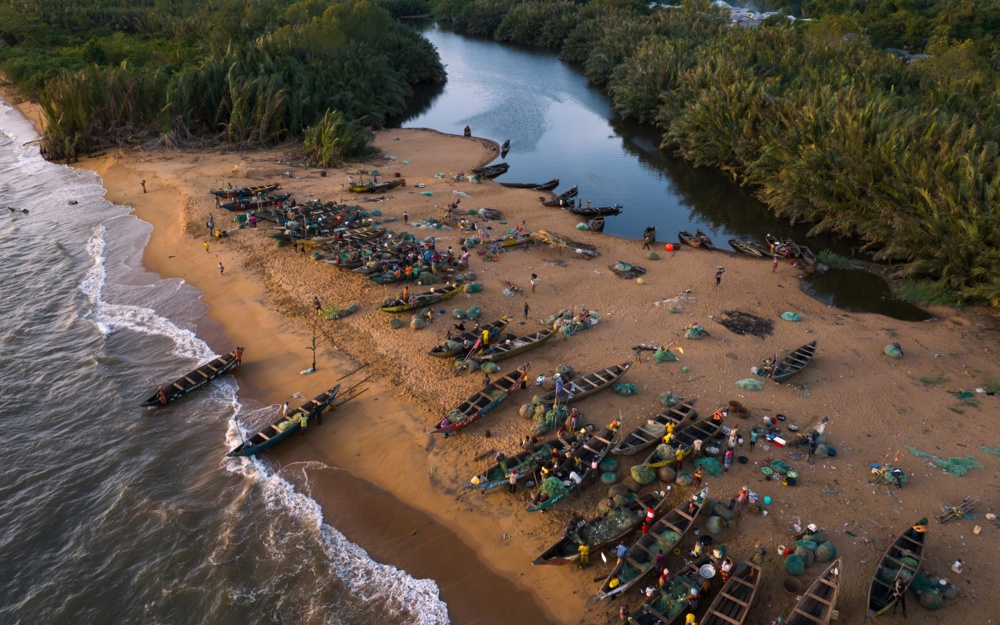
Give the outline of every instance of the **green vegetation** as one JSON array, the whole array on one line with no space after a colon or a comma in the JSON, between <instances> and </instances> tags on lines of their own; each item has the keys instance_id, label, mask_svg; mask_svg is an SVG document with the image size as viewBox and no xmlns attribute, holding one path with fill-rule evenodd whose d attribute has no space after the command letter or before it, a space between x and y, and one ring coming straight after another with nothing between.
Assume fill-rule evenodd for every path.
<instances>
[{"instance_id":1,"label":"green vegetation","mask_svg":"<svg viewBox=\"0 0 1000 625\"><path fill-rule=\"evenodd\" d=\"M817 253L817 261L831 268L844 269L855 267L855 263L851 259L828 250L823 250Z\"/></svg>"},{"instance_id":2,"label":"green vegetation","mask_svg":"<svg viewBox=\"0 0 1000 625\"><path fill-rule=\"evenodd\" d=\"M984 383L983 387L987 392L994 393L1000 393L1000 378L993 378L988 380Z\"/></svg>"},{"instance_id":3,"label":"green vegetation","mask_svg":"<svg viewBox=\"0 0 1000 625\"><path fill-rule=\"evenodd\" d=\"M958 304L954 293L950 292L938 282L922 281L908 281L894 287L894 293L898 299L918 305L927 306L935 305L954 306Z\"/></svg>"},{"instance_id":4,"label":"green vegetation","mask_svg":"<svg viewBox=\"0 0 1000 625\"><path fill-rule=\"evenodd\" d=\"M890 263L898 277L931 283L957 300L1000 306L1000 3L990 0L808 0L792 3L769 0L767 6L811 21L771 17L755 28L730 27L728 15L705 0L684 0L683 7L651 11L628 0L598 0L574 3L504 0L436 0L435 13L458 32L558 49L562 59L581 63L590 81L608 92L619 115L657 126L662 134L662 145L697 166L719 167L756 192L778 217L814 224L812 233L828 232L859 238L876 260ZM916 52L928 56L907 61Z\"/></svg>"},{"instance_id":5,"label":"green vegetation","mask_svg":"<svg viewBox=\"0 0 1000 625\"><path fill-rule=\"evenodd\" d=\"M314 0L217 0L202 4L187 0L168 0L140 2L81 0L74 2L0 0L0 70L18 87L41 102L47 121L46 151L50 158L66 158L112 146L158 139L173 144L222 141L239 148L273 145L291 138L302 138L314 125L312 147L317 158L343 158L363 153L371 134L361 126L381 127L403 113L414 83L443 81L446 74L431 44L393 20L390 13L429 12L423 0L345 0L337 3Z\"/></svg>"},{"instance_id":6,"label":"green vegetation","mask_svg":"<svg viewBox=\"0 0 1000 625\"><path fill-rule=\"evenodd\" d=\"M923 377L919 378L920 383L925 386L936 386L948 380L945 376L939 374L932 377Z\"/></svg>"}]
</instances>

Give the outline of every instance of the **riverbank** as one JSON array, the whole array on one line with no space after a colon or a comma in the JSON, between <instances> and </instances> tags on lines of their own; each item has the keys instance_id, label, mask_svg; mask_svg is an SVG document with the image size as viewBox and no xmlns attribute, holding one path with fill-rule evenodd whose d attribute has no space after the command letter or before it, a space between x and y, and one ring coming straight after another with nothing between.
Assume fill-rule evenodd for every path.
<instances>
[{"instance_id":1,"label":"riverbank","mask_svg":"<svg viewBox=\"0 0 1000 625\"><path fill-rule=\"evenodd\" d=\"M700 321L711 335L700 341L681 340L681 362L652 364L647 353L624 379L640 389L634 398L604 393L579 404L586 418L600 427L620 415L627 431L661 409L656 398L664 390L695 399L703 415L734 398L751 407L754 420L781 412L803 427L822 415L831 417L828 433L840 456L813 464L793 460L776 447L741 450L751 461L708 483L714 496L726 501L743 485L774 498L768 516L751 516L723 538L738 559L760 542L770 548L767 577L751 623L763 623L790 610L792 599L781 591L776 545L787 543L787 528L798 519L825 527L847 563L840 609L842 622L860 622L879 541L968 494L983 494L982 512L994 505L998 458L977 451L978 444L998 445L988 420L998 398L975 395L977 405L960 402L946 391L979 386L1000 375L996 327L977 311L934 310L934 322L910 323L832 309L801 293L798 270L730 254L687 249L646 261L640 243L573 229L579 218L538 205L537 192L455 182L450 175L493 159L496 144L422 130L385 130L376 143L390 157L370 164L386 177L400 172L409 185L366 207L380 209L385 219L440 217L456 190L472 195L461 207L501 209L506 225L493 224L495 235L519 222L595 245L603 256L589 261L539 246L509 251L496 263L472 262L485 292L451 299L446 309L482 306L486 321L506 314L523 321L523 303L530 304L528 321L512 330L518 335L542 329L541 320L563 308L584 306L601 314L601 323L585 334L551 342L528 355L534 376L568 363L583 372L634 359L633 345L670 343L692 322ZM102 175L111 201L130 205L155 227L142 263L161 276L183 278L203 291L209 318L225 331L210 342L217 353L245 344L245 365L237 375L243 398L278 406L296 392L312 397L361 362L377 377L370 391L326 418L323 426L278 448L272 456L287 474L306 466L305 488L321 505L328 520L379 559L437 581L455 622L606 622L621 604L588 604L603 566L595 553L590 571L529 565L532 559L558 536L572 508L589 516L606 491L597 484L545 514L526 515L527 494L471 494L459 488L499 450L511 454L531 427L515 411L534 391L523 392L489 416L447 440L426 433L447 409L477 390L481 376L452 377L448 364L425 355L454 323L446 314L422 331L392 330L376 304L397 291L315 262L290 247L277 248L262 230L242 229L203 248L209 214L226 229L231 215L215 208L208 189L278 181L298 199L361 200L344 192L347 171L320 172L288 165L291 149L262 152L178 151L105 156L81 164ZM930 570L944 575L955 557L966 562L963 600L947 605L948 615L960 621L997 613L999 603L986 586L1000 571L987 554L999 535L991 525L973 536L969 521L932 526L927 555ZM763 357L812 341L820 342L815 362L787 385L767 384L761 393L747 393L732 385ZM901 491L867 487L868 465L898 450L912 481ZM321 320L317 374L299 375L311 364L312 296L332 305L360 304L361 312L338 321ZM943 456L974 454L986 467L960 479L931 468L905 451L905 444ZM774 334L764 339L733 334L716 322L723 310L739 310L775 320ZM801 472L800 487L784 488L763 480L758 464L781 457ZM648 268L644 284L617 278L608 267L621 260ZM436 236L438 249L462 246L457 231L411 228L419 237ZM901 342L907 357L897 362L881 355L885 343ZM508 279L526 292L515 298L503 296L499 279ZM934 617L913 605L909 621L930 624ZM777 319L786 310L803 315L800 324ZM726 266L720 286L713 283L717 265ZM530 274L538 274L538 292L530 293ZM367 497L366 481L382 491ZM337 479L344 471L364 482ZM684 300L656 305L688 291ZM405 230L400 220L387 227Z\"/></svg>"}]
</instances>

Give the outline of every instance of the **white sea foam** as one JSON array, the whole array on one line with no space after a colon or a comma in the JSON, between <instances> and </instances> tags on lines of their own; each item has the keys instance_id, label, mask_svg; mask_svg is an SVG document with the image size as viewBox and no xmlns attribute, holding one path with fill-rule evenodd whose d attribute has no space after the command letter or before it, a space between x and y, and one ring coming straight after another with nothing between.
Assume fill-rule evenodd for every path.
<instances>
[{"instance_id":1,"label":"white sea foam","mask_svg":"<svg viewBox=\"0 0 1000 625\"><path fill-rule=\"evenodd\" d=\"M227 458L226 469L254 480L260 485L268 505L276 510L292 514L315 530L321 539L325 555L338 578L349 585L353 595L367 601L383 601L389 610L406 617L413 625L448 625L447 605L440 600L438 586L430 579L416 579L394 566L379 563L371 559L364 549L348 540L341 532L323 521L322 510L316 501L296 491L293 485L277 474L258 458ZM232 419L227 434L227 445L231 448L236 447L246 435L237 420Z\"/></svg>"},{"instance_id":2,"label":"white sea foam","mask_svg":"<svg viewBox=\"0 0 1000 625\"><path fill-rule=\"evenodd\" d=\"M80 285L80 289L87 297L91 306L90 318L106 338L114 329L127 329L137 332L169 338L174 342L173 353L179 356L202 360L207 360L216 356L211 349L191 331L179 327L168 319L157 314L154 310L143 307L108 303L101 298L107 278L105 250L106 246L105 235L107 230L102 223L93 228L92 234L85 247L87 254L93 259L93 264L87 271Z\"/></svg>"}]
</instances>

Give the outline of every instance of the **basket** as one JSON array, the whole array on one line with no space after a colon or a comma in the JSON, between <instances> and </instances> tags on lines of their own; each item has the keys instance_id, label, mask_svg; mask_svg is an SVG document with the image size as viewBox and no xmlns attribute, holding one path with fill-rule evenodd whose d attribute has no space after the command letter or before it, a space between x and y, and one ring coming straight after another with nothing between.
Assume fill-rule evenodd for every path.
<instances>
[{"instance_id":1,"label":"basket","mask_svg":"<svg viewBox=\"0 0 1000 625\"><path fill-rule=\"evenodd\" d=\"M772 468L768 466L761 467L761 471L764 475L769 476L773 475L774 472Z\"/></svg>"}]
</instances>

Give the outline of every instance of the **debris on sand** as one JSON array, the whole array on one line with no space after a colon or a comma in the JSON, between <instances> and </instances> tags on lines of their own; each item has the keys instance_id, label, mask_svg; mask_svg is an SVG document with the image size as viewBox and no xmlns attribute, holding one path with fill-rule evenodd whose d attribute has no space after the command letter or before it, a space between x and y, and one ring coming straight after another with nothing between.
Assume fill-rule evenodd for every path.
<instances>
[{"instance_id":1,"label":"debris on sand","mask_svg":"<svg viewBox=\"0 0 1000 625\"><path fill-rule=\"evenodd\" d=\"M730 310L723 312L719 323L736 334L741 335L751 334L755 336L762 337L773 334L774 324L771 320L765 319L752 314L740 311Z\"/></svg>"}]
</instances>

